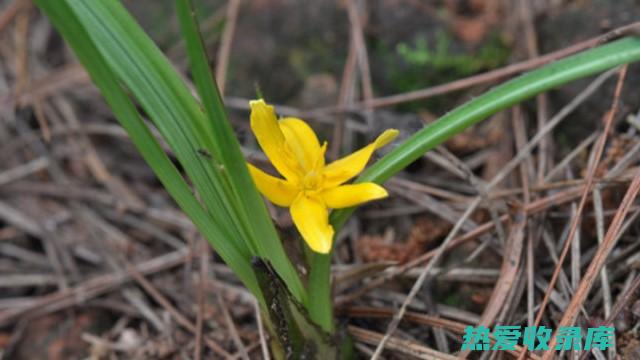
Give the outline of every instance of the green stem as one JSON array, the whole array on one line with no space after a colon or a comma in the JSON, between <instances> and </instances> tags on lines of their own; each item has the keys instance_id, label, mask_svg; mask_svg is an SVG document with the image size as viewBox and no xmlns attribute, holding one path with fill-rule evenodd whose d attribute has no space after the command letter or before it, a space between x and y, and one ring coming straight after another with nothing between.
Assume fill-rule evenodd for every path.
<instances>
[{"instance_id":1,"label":"green stem","mask_svg":"<svg viewBox=\"0 0 640 360\"><path fill-rule=\"evenodd\" d=\"M575 80L587 77L621 65L640 60L640 38L625 38L581 53L547 65L541 68L523 75L493 89L483 95L472 100L445 115L436 122L416 133L391 152L365 171L356 181L382 183L420 157L429 150L480 121L498 112L532 97ZM310 304L310 313L313 320L321 324L332 323L324 317L331 316L331 288L327 284L330 280L330 256L315 254L310 271L309 298L314 300ZM352 213L354 208L334 211L331 215L331 221L337 233Z\"/></svg>"},{"instance_id":2,"label":"green stem","mask_svg":"<svg viewBox=\"0 0 640 360\"><path fill-rule=\"evenodd\" d=\"M313 253L310 263L310 272L308 281L309 285L308 293L309 293L309 317L324 330L330 333L335 333L333 311L331 296L331 278L330 274L331 254L325 254Z\"/></svg>"}]
</instances>

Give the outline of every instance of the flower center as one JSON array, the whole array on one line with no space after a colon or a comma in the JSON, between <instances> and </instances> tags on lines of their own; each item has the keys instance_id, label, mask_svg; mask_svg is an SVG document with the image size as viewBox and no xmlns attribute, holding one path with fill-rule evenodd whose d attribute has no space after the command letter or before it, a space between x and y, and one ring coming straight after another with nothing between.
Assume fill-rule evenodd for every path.
<instances>
[{"instance_id":1,"label":"flower center","mask_svg":"<svg viewBox=\"0 0 640 360\"><path fill-rule=\"evenodd\" d=\"M305 175L302 182L302 186L303 190L307 191L311 191L320 189L322 181L322 175L315 171L311 171Z\"/></svg>"}]
</instances>

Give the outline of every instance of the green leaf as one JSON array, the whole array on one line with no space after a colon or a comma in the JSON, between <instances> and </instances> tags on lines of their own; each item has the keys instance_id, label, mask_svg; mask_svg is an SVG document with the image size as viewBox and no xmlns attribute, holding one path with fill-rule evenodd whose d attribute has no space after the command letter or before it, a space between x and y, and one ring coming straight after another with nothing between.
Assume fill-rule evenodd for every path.
<instances>
[{"instance_id":1,"label":"green leaf","mask_svg":"<svg viewBox=\"0 0 640 360\"><path fill-rule=\"evenodd\" d=\"M332 298L331 293L332 287L331 274L330 270L331 266L331 254L325 254L313 253L310 260L309 285L309 306L310 318L321 326L326 331L334 332L334 320Z\"/></svg>"},{"instance_id":2,"label":"green leaf","mask_svg":"<svg viewBox=\"0 0 640 360\"><path fill-rule=\"evenodd\" d=\"M211 153L213 147L211 136L205 130L203 113L180 78L159 50L140 28L118 1L95 0L90 2L84 1L68 1L95 45L119 80L130 90L170 146L200 195L201 199L210 215L216 219L220 225L228 229L231 239L225 240L240 243L251 251L247 244L248 230L244 228L233 212L234 205L226 195L223 183L223 168L218 159L199 155L203 149Z\"/></svg>"},{"instance_id":3,"label":"green leaf","mask_svg":"<svg viewBox=\"0 0 640 360\"><path fill-rule=\"evenodd\" d=\"M640 38L634 37L619 40L603 46L597 47L547 65L539 69L525 74L497 87L450 112L431 125L424 128L409 138L392 151L363 172L356 182L371 182L382 183L422 156L426 152L482 120L498 112L537 95L575 80L590 76L621 65L640 60ZM345 209L332 213L332 223L340 227L354 209Z\"/></svg>"},{"instance_id":4,"label":"green leaf","mask_svg":"<svg viewBox=\"0 0 640 360\"><path fill-rule=\"evenodd\" d=\"M222 102L212 79L194 20L191 16L187 2L178 3L189 54L198 88L202 97L207 116L203 112L198 103L167 59L118 1L98 0L92 2L69 0L63 0L64 6L68 11L65 16L74 18L85 31L86 41L92 43L92 50L102 58L105 67L113 72L112 77L119 80L131 92L170 146L201 197L204 214L224 234L214 240L214 246L217 250L220 245L235 248L244 255L244 267L252 256L259 255L270 261L299 301L306 302L306 292L298 275L287 257L271 221L263 201L257 192L246 168L246 164L227 118Z\"/></svg>"},{"instance_id":5,"label":"green leaf","mask_svg":"<svg viewBox=\"0 0 640 360\"><path fill-rule=\"evenodd\" d=\"M470 101L447 114L431 125L416 133L365 171L355 182L374 182L380 184L403 169L431 149L480 121L502 110L549 90L578 79L590 76L621 65L640 60L640 38L634 37L619 40L578 54L550 64L509 81ZM309 277L309 297L313 303L310 306L311 316L314 321L325 324L331 321L325 317L331 316L327 309L332 309L330 286L325 285L330 281L330 257L315 253ZM331 212L331 222L337 233L355 209L351 208Z\"/></svg>"},{"instance_id":6,"label":"green leaf","mask_svg":"<svg viewBox=\"0 0 640 360\"><path fill-rule=\"evenodd\" d=\"M126 130L143 157L151 167L167 190L221 256L234 272L253 293L262 296L250 263L251 255L242 243L227 241L231 236L226 228L215 222L213 218L203 209L178 171L159 145L142 119L125 91L117 80L118 76L114 73L88 34L84 25L78 20L78 16L67 1L52 2L47 0L35 0L36 3L49 18L72 48L109 104L117 118Z\"/></svg>"},{"instance_id":7,"label":"green leaf","mask_svg":"<svg viewBox=\"0 0 640 360\"><path fill-rule=\"evenodd\" d=\"M268 260L278 272L298 301L306 303L305 290L295 270L289 260L271 220L263 200L259 194L248 172L245 160L232 128L227 120L226 112L220 95L211 72L206 54L198 28L198 24L194 14L193 7L189 0L176 0L176 6L192 69L192 74L194 79L208 118L206 124L206 131L213 136L213 153L227 170L228 175L226 184L229 188L229 192L235 199L234 203L240 207L236 213L240 216L244 227L250 230L253 239L252 246L258 256Z\"/></svg>"}]
</instances>

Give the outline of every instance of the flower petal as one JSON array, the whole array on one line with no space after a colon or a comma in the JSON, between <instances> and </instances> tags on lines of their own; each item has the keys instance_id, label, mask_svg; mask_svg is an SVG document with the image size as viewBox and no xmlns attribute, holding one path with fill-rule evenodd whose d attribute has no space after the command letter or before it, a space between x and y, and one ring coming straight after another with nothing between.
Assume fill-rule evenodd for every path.
<instances>
[{"instance_id":1,"label":"flower petal","mask_svg":"<svg viewBox=\"0 0 640 360\"><path fill-rule=\"evenodd\" d=\"M379 185L374 183L358 183L360 184L344 185L329 189L320 194L328 207L336 209L354 206L369 201L383 198L388 196L387 191Z\"/></svg>"},{"instance_id":2,"label":"flower petal","mask_svg":"<svg viewBox=\"0 0 640 360\"><path fill-rule=\"evenodd\" d=\"M389 129L382 133L374 142L355 152L345 157L335 161L326 166L323 172L325 176L325 186L330 188L342 184L360 173L364 168L375 150L391 142L398 134L398 130L394 129Z\"/></svg>"},{"instance_id":3,"label":"flower petal","mask_svg":"<svg viewBox=\"0 0 640 360\"><path fill-rule=\"evenodd\" d=\"M332 226L328 222L328 209L319 199L315 199L304 195L300 195L294 201L291 206L291 213L293 221L304 240L313 251L325 254L330 252L332 245L334 231Z\"/></svg>"},{"instance_id":4,"label":"flower petal","mask_svg":"<svg viewBox=\"0 0 640 360\"><path fill-rule=\"evenodd\" d=\"M321 147L316 135L310 126L302 120L295 118L290 117L280 120L278 123L288 145L305 171L306 172L313 170L315 165L324 166L324 156L321 152ZM321 160L320 164L316 163Z\"/></svg>"},{"instance_id":5,"label":"flower petal","mask_svg":"<svg viewBox=\"0 0 640 360\"><path fill-rule=\"evenodd\" d=\"M273 203L279 206L286 207L290 206L299 192L297 187L289 182L272 176L264 172L251 164L248 164L249 171L259 191L268 199Z\"/></svg>"},{"instance_id":6,"label":"flower petal","mask_svg":"<svg viewBox=\"0 0 640 360\"><path fill-rule=\"evenodd\" d=\"M268 105L262 100L250 101L251 111L251 128L260 146L275 168L287 179L291 181L296 181L301 178L302 174L301 168L292 152L286 144L284 135L279 126L273 107Z\"/></svg>"}]
</instances>

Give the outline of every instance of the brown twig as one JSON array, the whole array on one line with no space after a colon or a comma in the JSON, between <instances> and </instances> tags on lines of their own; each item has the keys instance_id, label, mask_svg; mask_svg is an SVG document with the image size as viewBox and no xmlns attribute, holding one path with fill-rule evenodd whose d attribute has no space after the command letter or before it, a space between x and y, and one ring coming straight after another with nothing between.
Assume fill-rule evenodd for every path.
<instances>
[{"instance_id":1,"label":"brown twig","mask_svg":"<svg viewBox=\"0 0 640 360\"><path fill-rule=\"evenodd\" d=\"M524 239L525 228L527 223L526 214L522 209L518 209L511 219L511 227L504 251L502 264L498 281L495 285L490 298L484 309L479 322L476 326L484 326L488 327L493 323L495 318L503 308L508 297L509 292L513 290L513 286L520 267L520 263ZM470 351L466 350L459 354L458 359L466 359Z\"/></svg>"},{"instance_id":2,"label":"brown twig","mask_svg":"<svg viewBox=\"0 0 640 360\"><path fill-rule=\"evenodd\" d=\"M221 291L216 291L216 297L220 306L227 328L232 339L238 350L238 357L244 360L249 360L249 354L247 348L242 341L239 334L236 326L224 299Z\"/></svg>"},{"instance_id":3,"label":"brown twig","mask_svg":"<svg viewBox=\"0 0 640 360\"><path fill-rule=\"evenodd\" d=\"M586 176L587 182L585 185L575 216L571 222L571 226L557 264L550 280L546 291L537 313L534 326L539 325L552 292L561 270L562 266L570 248L577 230L580 219L588 198L593 186L596 171L606 143L607 138L612 126L615 115L617 111L617 106L626 74L627 68L625 64L619 72L618 81L616 85L612 107L608 112L606 118L604 131L595 146L593 160L589 165Z\"/></svg>"},{"instance_id":4,"label":"brown twig","mask_svg":"<svg viewBox=\"0 0 640 360\"><path fill-rule=\"evenodd\" d=\"M388 340L388 347L405 355L411 356L420 359L449 360L455 360L456 357L438 351L413 342L393 337ZM350 324L347 328L351 335L358 340L371 345L376 345L382 340L383 336L382 334L376 332L351 325Z\"/></svg>"},{"instance_id":5,"label":"brown twig","mask_svg":"<svg viewBox=\"0 0 640 360\"><path fill-rule=\"evenodd\" d=\"M269 347L267 343L267 337L265 333L264 328L262 321L262 317L260 309L260 305L258 303L254 298L254 306L255 310L256 322L258 329L260 341L260 345L263 357L263 360L270 360L270 356Z\"/></svg>"},{"instance_id":6,"label":"brown twig","mask_svg":"<svg viewBox=\"0 0 640 360\"><path fill-rule=\"evenodd\" d=\"M403 315L409 305L425 281L432 267L437 263L459 231L466 220L473 213L483 200L485 194L501 182L525 159L529 157L532 150L546 134L556 126L573 110L602 84L613 72L610 71L601 75L595 80L569 104L551 119L533 138L530 142L519 151L515 158L508 162L493 178L486 186L481 195L476 197L469 205L452 229L443 242L435 252L432 259L423 269L423 271L414 284L399 310L397 314L388 325L385 335L376 350L372 358L374 360L381 354L386 342L399 325ZM500 223L495 218L493 224Z\"/></svg>"},{"instance_id":7,"label":"brown twig","mask_svg":"<svg viewBox=\"0 0 640 360\"><path fill-rule=\"evenodd\" d=\"M158 303L169 312L170 315L174 318L177 323L190 332L194 334L197 332L195 324L193 323L183 315L171 303L167 298L158 291L152 283L148 280L132 265L127 265L127 270L133 279ZM203 340L213 351L227 359L231 359L233 355L226 351L223 347L213 340L205 336Z\"/></svg>"},{"instance_id":8,"label":"brown twig","mask_svg":"<svg viewBox=\"0 0 640 360\"><path fill-rule=\"evenodd\" d=\"M437 250L432 250L403 265L393 268L376 278L370 281L363 287L347 295L337 299L337 306L343 306L354 301L366 293L385 284L389 281L403 274L410 269L425 263L433 258ZM525 212L531 215L545 210L551 207L566 203L574 200L582 194L584 186L577 187L565 190L535 201L525 208ZM447 248L451 249L473 240L490 231L494 228L495 224L493 220L479 225L473 230L462 235L458 236L451 241ZM508 215L503 215L499 220L505 223L508 219Z\"/></svg>"},{"instance_id":9,"label":"brown twig","mask_svg":"<svg viewBox=\"0 0 640 360\"><path fill-rule=\"evenodd\" d=\"M620 230L623 224L624 220L640 190L640 170L639 168L633 181L630 185L608 229L603 242L599 247L594 257L586 271L574 295L557 327L559 328L573 325L580 307L585 300L597 276L614 246L621 235ZM543 354L543 359L547 360L552 358L555 353L555 346L557 342L556 333L552 338L549 344L549 349Z\"/></svg>"},{"instance_id":10,"label":"brown twig","mask_svg":"<svg viewBox=\"0 0 640 360\"><path fill-rule=\"evenodd\" d=\"M471 323L463 323L447 319L441 317L433 316L412 311L408 311L405 315L406 320L417 324L435 327L443 328L461 335L465 333L465 328ZM350 317L363 318L388 318L394 316L394 310L390 308L372 307L350 307L343 310L344 314ZM514 350L505 351L513 356L519 355L523 349L521 345L516 345ZM540 358L533 354L529 354L528 359L539 360ZM495 339L491 333L490 335L490 340L492 344L495 343Z\"/></svg>"},{"instance_id":11,"label":"brown twig","mask_svg":"<svg viewBox=\"0 0 640 360\"><path fill-rule=\"evenodd\" d=\"M593 204L595 216L597 239L600 247L604 241L605 233L605 223L602 197L601 192L596 185L596 187L593 191ZM603 313L608 319L612 313L612 301L609 276L606 265L603 265L600 275L600 279L603 298ZM608 349L609 356L612 360L616 355L616 350L614 346Z\"/></svg>"},{"instance_id":12,"label":"brown twig","mask_svg":"<svg viewBox=\"0 0 640 360\"><path fill-rule=\"evenodd\" d=\"M351 98L355 82L355 78L354 74L357 63L357 52L352 33L349 48L343 71L338 98L338 107L346 107ZM346 128L346 114L343 114L336 116L330 150L328 155L330 159L337 159L340 153L340 149L343 143L344 135Z\"/></svg>"},{"instance_id":13,"label":"brown twig","mask_svg":"<svg viewBox=\"0 0 640 360\"><path fill-rule=\"evenodd\" d=\"M194 350L194 360L200 360L202 357L202 347L203 327L205 311L205 280L208 276L208 269L210 248L207 242L203 239L199 239L196 245L201 247L199 261L200 259L199 278L196 295L197 299L196 326L196 332Z\"/></svg>"},{"instance_id":14,"label":"brown twig","mask_svg":"<svg viewBox=\"0 0 640 360\"><path fill-rule=\"evenodd\" d=\"M534 58L539 56L538 40L534 24L533 12L531 8L531 2L526 0L520 0L518 6L525 34L527 54L529 58ZM537 169L538 171L537 182L541 182L552 159L551 148L551 142L553 138L550 136L546 136L540 142L539 147L538 164ZM538 130L543 129L548 117L548 100L547 96L544 92L536 97L537 122Z\"/></svg>"},{"instance_id":15,"label":"brown twig","mask_svg":"<svg viewBox=\"0 0 640 360\"><path fill-rule=\"evenodd\" d=\"M358 6L357 0L347 0L347 9L349 21L350 20L353 43L357 55L358 65L360 72L360 78L362 86L363 102L365 111L370 114L371 109L370 104L373 98L373 87L371 77L368 55L363 30L364 26Z\"/></svg>"},{"instance_id":16,"label":"brown twig","mask_svg":"<svg viewBox=\"0 0 640 360\"><path fill-rule=\"evenodd\" d=\"M131 280L131 275L119 272L101 275L85 281L73 287L57 291L34 299L34 301L24 306L7 310L0 312L0 326L4 326L22 316L33 317L61 310L74 305L82 304L93 298L115 289L120 285L125 283ZM137 272L146 275L154 273L182 264L188 257L185 250L180 250L153 258L136 265Z\"/></svg>"},{"instance_id":17,"label":"brown twig","mask_svg":"<svg viewBox=\"0 0 640 360\"><path fill-rule=\"evenodd\" d=\"M225 91L226 75L231 51L231 47L236 26L241 0L229 0L227 6L226 21L217 57L216 74L216 80L220 94L223 96Z\"/></svg>"},{"instance_id":18,"label":"brown twig","mask_svg":"<svg viewBox=\"0 0 640 360\"><path fill-rule=\"evenodd\" d=\"M356 112L368 106L375 108L393 106L401 103L419 100L441 95L473 86L493 82L540 66L560 59L603 43L636 31L640 29L640 22L636 22L631 24L618 28L606 34L586 40L577 44L570 46L536 58L514 64L495 70L448 83L431 87L424 89L405 93L372 99L367 105L363 102L356 103L345 109L334 107L317 109L307 113L307 116L318 116L323 114L341 112L345 111L352 112Z\"/></svg>"},{"instance_id":19,"label":"brown twig","mask_svg":"<svg viewBox=\"0 0 640 360\"><path fill-rule=\"evenodd\" d=\"M525 263L527 294L527 323L532 326L534 319L534 297L535 293L534 270L534 241L535 237L534 228L530 223L527 229L526 254L526 265ZM516 106L513 110L512 122L515 135L516 146L520 149L526 144L526 131L521 106ZM530 204L532 197L530 191L531 161L521 163L520 168L520 182L522 187L523 203L525 208ZM525 4L521 0L521 6L529 6Z\"/></svg>"},{"instance_id":20,"label":"brown twig","mask_svg":"<svg viewBox=\"0 0 640 360\"><path fill-rule=\"evenodd\" d=\"M564 119L584 101L598 89L614 72L610 71L601 75L596 79L548 122L543 129L536 134L518 153L491 181L486 187L485 191L489 191L500 182L522 161L528 157L533 149L543 137ZM452 239L458 231L458 227L454 227L437 251L443 251L449 246L448 241L451 241L451 245L455 246L465 241L471 240L483 234L494 226L495 222L484 224L462 236L455 240ZM374 288L378 287L399 274L403 273L407 269L403 266L399 271L393 271L381 277L370 282L364 287L358 290L341 301L346 302L351 301ZM466 217L479 205L482 197L478 195L470 204L458 223L462 226L462 222L466 221ZM430 252L409 263L415 266L435 256L436 252ZM524 211L531 213L533 209L540 205L540 202L534 202ZM415 283L423 282L425 278L421 277ZM397 325L395 320L394 324L390 324L390 329ZM506 221L506 216L502 216L500 221ZM555 194L552 198L556 199L559 194ZM419 259L423 260L416 262Z\"/></svg>"},{"instance_id":21,"label":"brown twig","mask_svg":"<svg viewBox=\"0 0 640 360\"><path fill-rule=\"evenodd\" d=\"M28 0L14 0L11 4L4 9L0 15L0 32L2 32L6 26L8 26L18 13L25 7L29 6L32 3Z\"/></svg>"}]
</instances>

